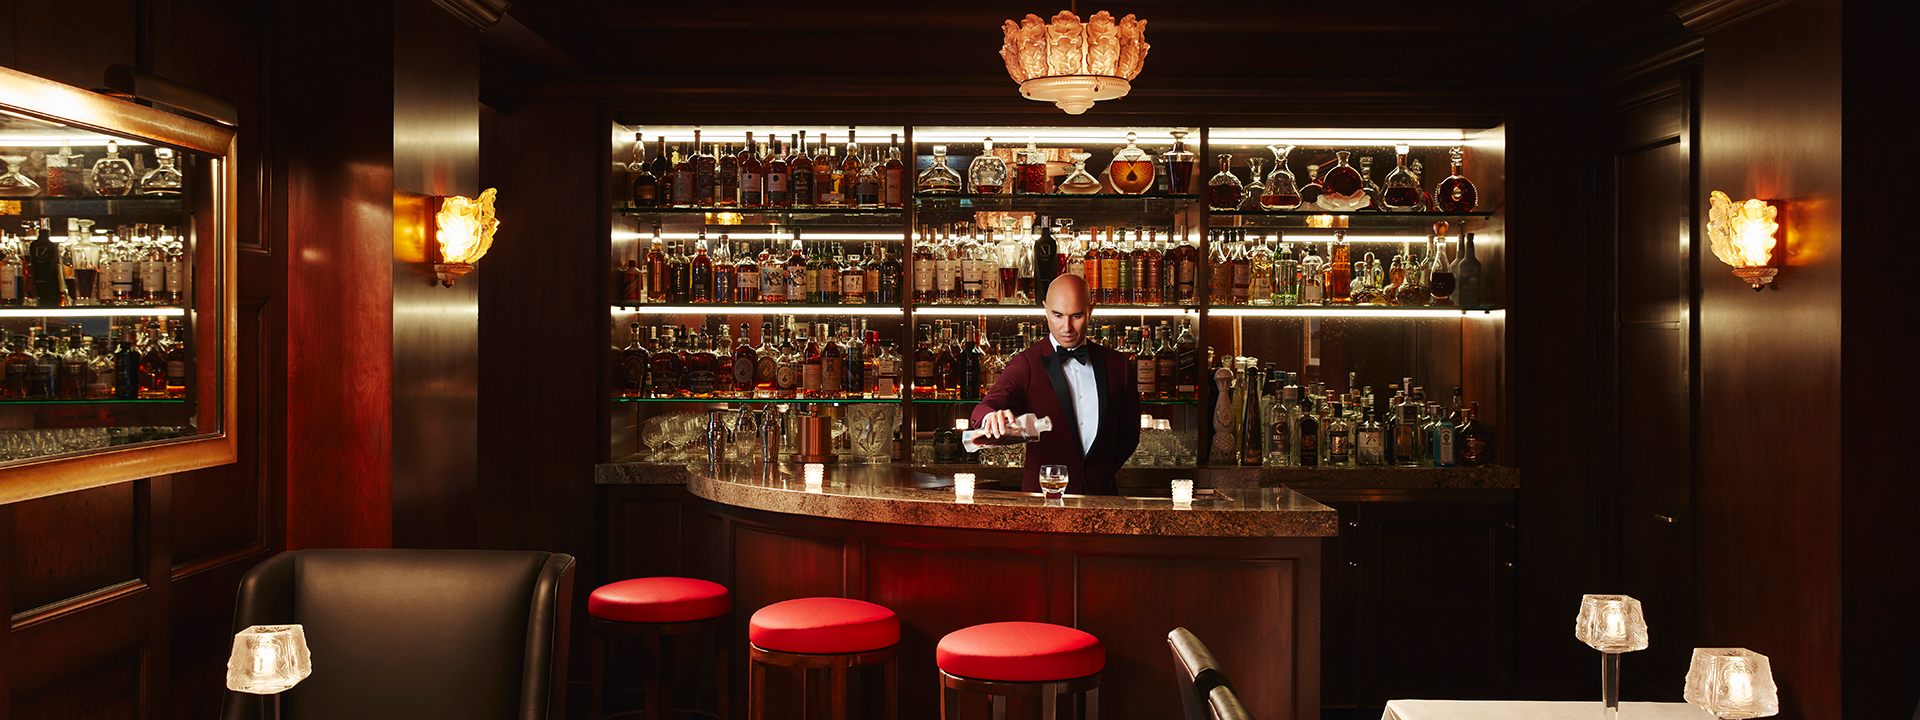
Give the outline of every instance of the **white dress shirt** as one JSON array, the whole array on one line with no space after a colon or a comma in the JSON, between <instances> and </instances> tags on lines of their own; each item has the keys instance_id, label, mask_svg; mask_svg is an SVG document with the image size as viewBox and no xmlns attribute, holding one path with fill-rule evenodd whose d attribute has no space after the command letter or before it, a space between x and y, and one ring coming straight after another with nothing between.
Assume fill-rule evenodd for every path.
<instances>
[{"instance_id":1,"label":"white dress shirt","mask_svg":"<svg viewBox=\"0 0 1920 720\"><path fill-rule=\"evenodd\" d=\"M1077 426L1084 456L1090 451L1099 427L1100 413L1098 390L1098 376L1092 365L1094 358L1090 357L1086 364L1075 360L1065 360L1064 374L1075 412ZM1057 354L1062 346L1055 340L1049 337Z\"/></svg>"}]
</instances>

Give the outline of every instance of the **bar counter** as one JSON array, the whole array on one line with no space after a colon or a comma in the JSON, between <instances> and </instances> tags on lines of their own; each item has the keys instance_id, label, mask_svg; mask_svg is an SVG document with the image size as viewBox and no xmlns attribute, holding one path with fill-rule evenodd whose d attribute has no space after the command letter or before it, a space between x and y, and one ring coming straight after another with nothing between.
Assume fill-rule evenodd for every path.
<instances>
[{"instance_id":1,"label":"bar counter","mask_svg":"<svg viewBox=\"0 0 1920 720\"><path fill-rule=\"evenodd\" d=\"M1337 512L1286 487L1204 488L1188 507L1176 507L1169 497L1069 495L1054 505L1037 494L996 490L991 483L977 489L971 501L956 500L951 470L886 465L826 465L822 484L811 488L804 483L802 466L795 463L694 465L625 463L598 466L595 481L601 484L683 484L695 497L731 506L781 513L867 522L1008 531L1168 536L1259 537L1329 537L1337 535Z\"/></svg>"}]
</instances>

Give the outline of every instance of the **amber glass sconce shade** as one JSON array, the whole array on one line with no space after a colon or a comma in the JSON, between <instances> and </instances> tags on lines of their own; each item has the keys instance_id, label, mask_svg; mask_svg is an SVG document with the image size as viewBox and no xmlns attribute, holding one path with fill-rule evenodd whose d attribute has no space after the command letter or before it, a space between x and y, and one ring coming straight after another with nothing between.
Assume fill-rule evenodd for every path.
<instances>
[{"instance_id":1,"label":"amber glass sconce shade","mask_svg":"<svg viewBox=\"0 0 1920 720\"><path fill-rule=\"evenodd\" d=\"M1715 190L1710 195L1709 223L1707 227L1712 250L1717 257L1731 267L1735 275L1753 286L1757 292L1773 281L1779 270L1772 266L1772 253L1777 243L1775 233L1780 229L1777 221L1778 209L1767 201L1751 199L1736 203L1726 193Z\"/></svg>"},{"instance_id":2,"label":"amber glass sconce shade","mask_svg":"<svg viewBox=\"0 0 1920 720\"><path fill-rule=\"evenodd\" d=\"M496 189L488 188L476 199L459 196L435 197L435 215L429 245L437 254L434 271L442 286L451 287L456 279L473 270L473 265L484 256L490 247L499 223L495 216L494 203L497 193Z\"/></svg>"},{"instance_id":3,"label":"amber glass sconce shade","mask_svg":"<svg viewBox=\"0 0 1920 720\"><path fill-rule=\"evenodd\" d=\"M1144 38L1146 22L1130 14L1116 20L1104 9L1084 21L1072 11L1061 11L1048 21L1030 13L1019 23L1007 19L1003 24L1003 46L1000 53L1011 78L1019 83L1022 97L1052 103L1068 114L1079 115L1100 101L1125 97L1131 90L1130 82L1140 73L1149 47Z\"/></svg>"}]
</instances>

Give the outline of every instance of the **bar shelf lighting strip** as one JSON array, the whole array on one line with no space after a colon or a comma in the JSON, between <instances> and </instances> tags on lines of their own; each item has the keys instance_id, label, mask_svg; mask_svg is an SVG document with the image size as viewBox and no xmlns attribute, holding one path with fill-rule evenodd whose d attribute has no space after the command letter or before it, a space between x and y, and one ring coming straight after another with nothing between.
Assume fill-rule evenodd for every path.
<instances>
[{"instance_id":1,"label":"bar shelf lighting strip","mask_svg":"<svg viewBox=\"0 0 1920 720\"><path fill-rule=\"evenodd\" d=\"M748 125L708 126L638 126L628 126L628 133L640 133L650 155L656 151L659 138L664 135L668 143L693 143L695 130L699 130L701 143L744 143L748 132L753 133L756 142L765 142L769 137L787 142L794 135L805 131L809 145L818 146L823 133L828 145L839 147L846 143L848 127L831 125L793 126L779 125L758 126ZM904 127L878 127L854 126L855 141L863 145L886 144L890 135L900 135L903 141L906 131Z\"/></svg>"},{"instance_id":2,"label":"bar shelf lighting strip","mask_svg":"<svg viewBox=\"0 0 1920 720\"><path fill-rule=\"evenodd\" d=\"M66 307L64 308L0 308L0 318L51 318L124 317L182 317L187 313L183 308L173 307Z\"/></svg>"},{"instance_id":3,"label":"bar shelf lighting strip","mask_svg":"<svg viewBox=\"0 0 1920 720\"><path fill-rule=\"evenodd\" d=\"M955 316L1040 317L1044 316L1042 308L1020 306L957 305L949 306L917 307L913 313L918 316ZM1131 317L1176 317L1196 314L1195 309L1176 307L1146 308L1115 308L1103 309L1096 305L1094 309L1094 317L1110 316Z\"/></svg>"},{"instance_id":4,"label":"bar shelf lighting strip","mask_svg":"<svg viewBox=\"0 0 1920 720\"><path fill-rule=\"evenodd\" d=\"M1318 307L1234 307L1230 308L1210 308L1209 315L1229 317L1358 317L1381 318L1425 318L1434 319L1461 318L1478 315L1504 320L1506 313L1504 309L1480 310L1464 310L1457 308L1340 308Z\"/></svg>"},{"instance_id":5,"label":"bar shelf lighting strip","mask_svg":"<svg viewBox=\"0 0 1920 720\"><path fill-rule=\"evenodd\" d=\"M901 241L904 235L897 231L889 233L835 233L813 232L802 229L799 240L808 241ZM773 240L785 242L795 239L792 232L719 232L709 231L705 236L709 241L718 240L723 233L731 241L756 241ZM651 231L641 233L622 231L615 231L611 233L612 240L649 240L654 237ZM658 236L664 240L695 240L701 237L700 233L676 232L663 232ZM728 227L715 224L708 227Z\"/></svg>"},{"instance_id":6,"label":"bar shelf lighting strip","mask_svg":"<svg viewBox=\"0 0 1920 720\"><path fill-rule=\"evenodd\" d=\"M1186 131L1185 142L1197 147L1199 136L1198 128L1152 127L1106 127L1086 128L1064 127L1004 127L932 127L915 129L914 140L916 144L977 144L991 136L1000 147L1022 148L1030 137L1041 146L1065 144L1114 145L1124 144L1127 132L1135 132L1138 145L1171 146L1173 139L1171 131Z\"/></svg>"},{"instance_id":7,"label":"bar shelf lighting strip","mask_svg":"<svg viewBox=\"0 0 1920 720\"><path fill-rule=\"evenodd\" d=\"M611 308L613 315L641 314L648 315L889 315L903 315L905 310L897 306L881 305L851 305L833 306L768 304L758 305L716 305L671 305L619 306Z\"/></svg>"},{"instance_id":8,"label":"bar shelf lighting strip","mask_svg":"<svg viewBox=\"0 0 1920 720\"><path fill-rule=\"evenodd\" d=\"M1466 130L1437 128L1388 128L1366 129L1344 128L1212 128L1209 133L1209 142L1213 145L1246 145L1289 144L1313 147L1328 145L1386 145L1403 143L1416 146L1455 146L1475 144Z\"/></svg>"}]
</instances>

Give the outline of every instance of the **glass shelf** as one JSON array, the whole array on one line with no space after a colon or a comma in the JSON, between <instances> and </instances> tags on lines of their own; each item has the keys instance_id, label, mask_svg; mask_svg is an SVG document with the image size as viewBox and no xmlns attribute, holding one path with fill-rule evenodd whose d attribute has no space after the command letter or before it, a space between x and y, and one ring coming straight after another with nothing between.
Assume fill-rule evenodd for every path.
<instances>
[{"instance_id":1,"label":"glass shelf","mask_svg":"<svg viewBox=\"0 0 1920 720\"><path fill-rule=\"evenodd\" d=\"M70 400L39 399L25 400L0 399L0 406L57 405L105 405L128 404L186 404L188 400L181 398L166 398L164 399L104 399Z\"/></svg>"},{"instance_id":2,"label":"glass shelf","mask_svg":"<svg viewBox=\"0 0 1920 720\"><path fill-rule=\"evenodd\" d=\"M1384 318L1458 318L1475 314L1505 316L1504 309L1485 306L1477 308L1438 307L1354 306L1329 307L1325 306L1268 306L1235 305L1231 306L1209 306L1208 315L1226 317L1234 316L1251 317L1361 317Z\"/></svg>"},{"instance_id":3,"label":"glass shelf","mask_svg":"<svg viewBox=\"0 0 1920 720\"><path fill-rule=\"evenodd\" d=\"M0 199L0 215L15 215L29 218L46 217L141 216L156 216L177 215L186 211L185 201L178 197L126 196L122 197L37 197Z\"/></svg>"},{"instance_id":4,"label":"glass shelf","mask_svg":"<svg viewBox=\"0 0 1920 720\"><path fill-rule=\"evenodd\" d=\"M70 306L68 307L0 307L0 318L45 318L54 317L77 318L137 317L180 317L186 314L185 308L177 306Z\"/></svg>"},{"instance_id":5,"label":"glass shelf","mask_svg":"<svg viewBox=\"0 0 1920 720\"><path fill-rule=\"evenodd\" d=\"M913 404L957 404L976 405L983 401L979 399L967 400L939 399L921 399L915 398ZM1138 401L1143 405L1198 405L1199 401L1194 399L1176 400L1158 400L1142 399Z\"/></svg>"},{"instance_id":6,"label":"glass shelf","mask_svg":"<svg viewBox=\"0 0 1920 720\"><path fill-rule=\"evenodd\" d=\"M1434 222L1490 218L1497 214L1492 211L1479 211L1468 213L1426 212L1332 212L1316 210L1240 210L1228 211L1208 210L1212 216L1240 218L1242 223L1250 223L1254 226L1323 229L1417 229L1424 234ZM1449 233L1457 232L1459 227L1449 228ZM1230 227L1214 223L1215 228Z\"/></svg>"},{"instance_id":7,"label":"glass shelf","mask_svg":"<svg viewBox=\"0 0 1920 720\"><path fill-rule=\"evenodd\" d=\"M627 403L795 403L820 404L853 404L898 403L902 401L898 398L844 398L834 399L812 398L631 398L611 398L612 402Z\"/></svg>"},{"instance_id":8,"label":"glass shelf","mask_svg":"<svg viewBox=\"0 0 1920 720\"><path fill-rule=\"evenodd\" d=\"M717 227L738 226L764 226L806 224L898 226L906 212L901 208L726 208L698 207L651 207L617 206L615 212L636 217L665 219L676 218L702 218L706 224Z\"/></svg>"},{"instance_id":9,"label":"glass shelf","mask_svg":"<svg viewBox=\"0 0 1920 720\"><path fill-rule=\"evenodd\" d=\"M615 311L651 315L722 314L730 315L745 314L775 315L780 314L828 315L903 315L903 309L896 305L866 304L767 303L745 304L640 304L617 303L612 306Z\"/></svg>"},{"instance_id":10,"label":"glass shelf","mask_svg":"<svg viewBox=\"0 0 1920 720\"><path fill-rule=\"evenodd\" d=\"M1085 195L1055 194L916 194L914 198L920 213L937 213L943 211L981 211L1110 212L1165 214L1179 211L1198 201L1199 195L1111 195L1107 194Z\"/></svg>"},{"instance_id":11,"label":"glass shelf","mask_svg":"<svg viewBox=\"0 0 1920 720\"><path fill-rule=\"evenodd\" d=\"M973 305L951 304L914 304L914 315L931 317L1018 316L1041 316L1044 310L1037 305ZM1156 305L1123 305L1095 304L1095 315L1150 316L1187 316L1198 314L1195 307Z\"/></svg>"}]
</instances>

